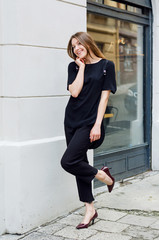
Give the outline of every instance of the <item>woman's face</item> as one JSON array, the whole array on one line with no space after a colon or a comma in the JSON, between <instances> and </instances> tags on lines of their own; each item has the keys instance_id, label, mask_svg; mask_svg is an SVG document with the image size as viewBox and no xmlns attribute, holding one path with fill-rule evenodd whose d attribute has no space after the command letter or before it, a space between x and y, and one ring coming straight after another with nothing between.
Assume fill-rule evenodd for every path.
<instances>
[{"instance_id":1,"label":"woman's face","mask_svg":"<svg viewBox=\"0 0 159 240\"><path fill-rule=\"evenodd\" d=\"M78 57L82 59L85 58L86 58L87 54L88 54L87 49L77 40L79 39L73 38L72 41L72 46L74 54Z\"/></svg>"}]
</instances>

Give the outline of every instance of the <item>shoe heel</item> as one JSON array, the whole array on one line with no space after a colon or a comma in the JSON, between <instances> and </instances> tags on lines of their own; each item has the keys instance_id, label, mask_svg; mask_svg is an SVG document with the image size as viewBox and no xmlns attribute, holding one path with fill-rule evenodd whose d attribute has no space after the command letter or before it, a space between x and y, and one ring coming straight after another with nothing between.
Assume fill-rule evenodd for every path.
<instances>
[{"instance_id":1,"label":"shoe heel","mask_svg":"<svg viewBox=\"0 0 159 240\"><path fill-rule=\"evenodd\" d=\"M80 223L77 227L76 225L76 229L88 228L92 223L93 226L95 218L97 218L98 214L96 210L94 215L90 220L88 224L86 224Z\"/></svg>"},{"instance_id":2,"label":"shoe heel","mask_svg":"<svg viewBox=\"0 0 159 240\"><path fill-rule=\"evenodd\" d=\"M111 178L113 182L112 185L107 185L109 193L110 192L111 192L114 186L115 180L110 173L109 170L110 169L112 168L110 167L111 168L106 167L104 167L100 170L102 170Z\"/></svg>"},{"instance_id":3,"label":"shoe heel","mask_svg":"<svg viewBox=\"0 0 159 240\"><path fill-rule=\"evenodd\" d=\"M112 169L112 167L107 168L110 169ZM103 167L104 169L104 166ZM102 170L102 169L101 168L101 170Z\"/></svg>"}]
</instances>

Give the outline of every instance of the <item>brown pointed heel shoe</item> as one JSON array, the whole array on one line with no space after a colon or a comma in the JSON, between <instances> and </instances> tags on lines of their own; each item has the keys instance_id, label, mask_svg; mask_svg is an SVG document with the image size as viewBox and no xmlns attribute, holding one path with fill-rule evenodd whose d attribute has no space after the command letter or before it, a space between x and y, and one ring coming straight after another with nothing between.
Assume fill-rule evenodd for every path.
<instances>
[{"instance_id":1,"label":"brown pointed heel shoe","mask_svg":"<svg viewBox=\"0 0 159 240\"><path fill-rule=\"evenodd\" d=\"M89 223L86 224L82 223L80 223L77 227L76 225L76 229L80 229L87 228L91 225L91 221L93 226L95 218L99 217L98 216L98 214L96 210L95 213L91 219L90 219Z\"/></svg>"},{"instance_id":2,"label":"brown pointed heel shoe","mask_svg":"<svg viewBox=\"0 0 159 240\"><path fill-rule=\"evenodd\" d=\"M109 171L109 168L105 166L101 168L103 169L100 170L102 170L111 178L113 182L112 185L107 185L109 193L110 192L111 192L114 186L115 182L115 180L112 176Z\"/></svg>"}]
</instances>

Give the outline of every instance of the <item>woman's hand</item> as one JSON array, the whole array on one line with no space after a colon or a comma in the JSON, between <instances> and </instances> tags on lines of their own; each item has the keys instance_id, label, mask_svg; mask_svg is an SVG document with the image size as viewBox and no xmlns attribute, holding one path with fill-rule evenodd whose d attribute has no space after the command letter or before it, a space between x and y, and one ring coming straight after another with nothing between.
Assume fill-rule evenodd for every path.
<instances>
[{"instance_id":1,"label":"woman's hand","mask_svg":"<svg viewBox=\"0 0 159 240\"><path fill-rule=\"evenodd\" d=\"M85 67L85 59L81 59L77 57L75 61L75 62L80 68L81 66Z\"/></svg>"},{"instance_id":2,"label":"woman's hand","mask_svg":"<svg viewBox=\"0 0 159 240\"><path fill-rule=\"evenodd\" d=\"M101 135L101 126L99 125L95 124L91 130L90 133L90 142L96 141L96 140L100 139Z\"/></svg>"}]
</instances>

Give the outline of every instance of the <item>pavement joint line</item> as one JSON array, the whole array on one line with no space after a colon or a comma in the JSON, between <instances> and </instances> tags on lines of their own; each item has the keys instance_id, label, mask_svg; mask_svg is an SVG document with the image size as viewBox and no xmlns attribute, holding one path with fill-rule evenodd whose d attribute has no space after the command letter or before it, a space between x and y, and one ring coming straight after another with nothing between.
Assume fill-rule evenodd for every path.
<instances>
[{"instance_id":1,"label":"pavement joint line","mask_svg":"<svg viewBox=\"0 0 159 240\"><path fill-rule=\"evenodd\" d=\"M132 209L130 210L124 209L126 210L122 209L114 208L104 207L104 208L108 210L117 211L129 214L133 214L138 216L139 215L145 216L149 215L147 216L153 216L151 217L155 216L159 216L159 211L148 211L136 209ZM103 209L103 207L100 208L97 209Z\"/></svg>"},{"instance_id":2,"label":"pavement joint line","mask_svg":"<svg viewBox=\"0 0 159 240\"><path fill-rule=\"evenodd\" d=\"M92 235L88 238L87 239L89 240L92 236L96 236L97 235L99 231L96 231L98 232ZM76 239L75 238L75 240L76 240Z\"/></svg>"},{"instance_id":3,"label":"pavement joint line","mask_svg":"<svg viewBox=\"0 0 159 240\"><path fill-rule=\"evenodd\" d=\"M58 221L68 216L70 214L64 215L57 218L49 222L47 222L41 225L40 226L28 231L29 232L25 232L23 235L22 233L23 236L21 236L20 235L22 234L19 234L14 234L12 235L17 235L21 237L17 239L19 240L25 238L25 237L30 235L30 234L38 232L38 230L39 230L44 227L48 226L55 223L58 223ZM65 227L68 225L65 224L61 224ZM56 232L53 233L55 233L59 231L58 229Z\"/></svg>"},{"instance_id":4,"label":"pavement joint line","mask_svg":"<svg viewBox=\"0 0 159 240\"><path fill-rule=\"evenodd\" d=\"M18 235L21 237L19 238L18 236L18 240L22 239L28 236L33 233L37 232L39 230L36 230L40 227L36 227L38 228L35 228L23 234L11 234L14 235ZM21 235L23 236L20 236Z\"/></svg>"},{"instance_id":5,"label":"pavement joint line","mask_svg":"<svg viewBox=\"0 0 159 240\"><path fill-rule=\"evenodd\" d=\"M117 234L121 234L122 236L126 236L130 237L130 235L124 233L125 228L122 232L118 233L111 232L99 230L97 230L97 233L89 237L88 239L89 240L89 238L91 238L93 236L97 235L99 232L102 233ZM128 224L128 227L126 229L130 226ZM73 240L72 238L71 240ZM76 240L75 238L74 240ZM140 240L142 240L141 238ZM144 239L143 238L143 240L144 240Z\"/></svg>"},{"instance_id":6,"label":"pavement joint line","mask_svg":"<svg viewBox=\"0 0 159 240\"><path fill-rule=\"evenodd\" d=\"M117 211L129 214L140 215L146 216L144 215L147 214L151 214L147 216L159 216L159 211L148 211L136 209L130 209L132 210L124 209L126 210L122 209L115 208L113 207L114 208L108 207L97 207L97 210L101 210L104 209L113 211ZM81 215L83 214L78 213Z\"/></svg>"}]
</instances>

